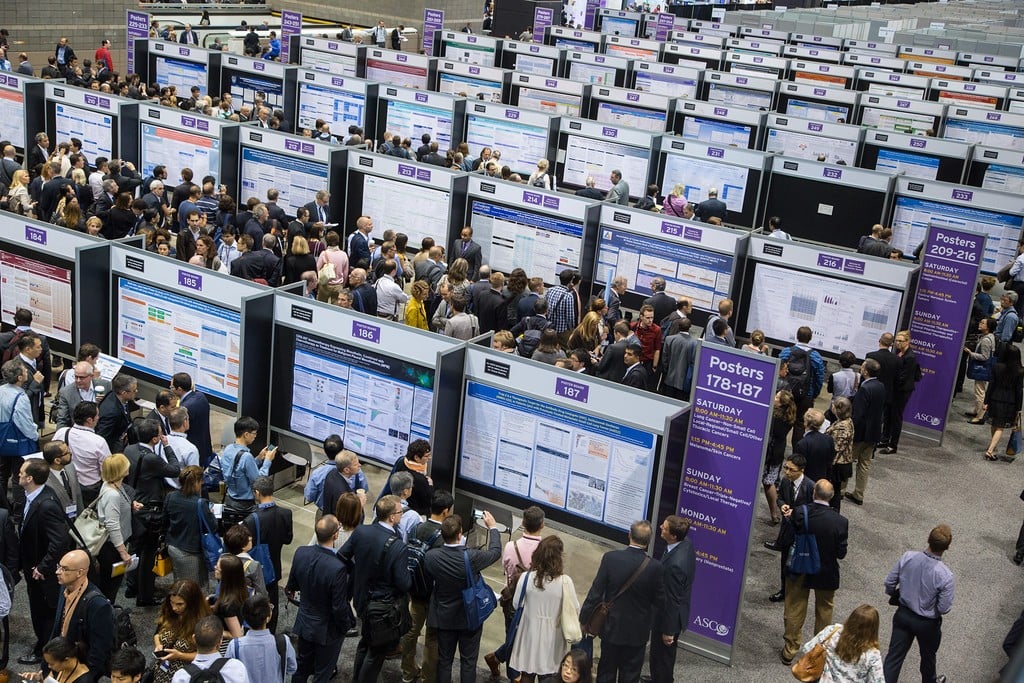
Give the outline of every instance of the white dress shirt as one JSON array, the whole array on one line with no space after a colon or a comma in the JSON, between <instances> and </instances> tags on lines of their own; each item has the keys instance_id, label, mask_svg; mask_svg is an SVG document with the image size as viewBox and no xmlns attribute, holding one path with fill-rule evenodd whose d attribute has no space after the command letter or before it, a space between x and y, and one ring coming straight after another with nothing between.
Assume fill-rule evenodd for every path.
<instances>
[{"instance_id":1,"label":"white dress shirt","mask_svg":"<svg viewBox=\"0 0 1024 683\"><path fill-rule=\"evenodd\" d=\"M53 441L61 441L65 439L65 434L68 434L67 444L72 453L72 460L76 469L80 485L85 486L94 486L102 482L101 473L101 462L111 455L107 442L91 428L76 425L69 428L60 428L54 433Z\"/></svg>"}]
</instances>

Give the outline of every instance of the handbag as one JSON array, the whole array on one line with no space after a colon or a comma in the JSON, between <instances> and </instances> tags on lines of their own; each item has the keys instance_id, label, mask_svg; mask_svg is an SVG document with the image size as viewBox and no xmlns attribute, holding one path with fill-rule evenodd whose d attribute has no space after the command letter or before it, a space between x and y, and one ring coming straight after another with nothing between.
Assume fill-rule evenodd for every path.
<instances>
[{"instance_id":1,"label":"handbag","mask_svg":"<svg viewBox=\"0 0 1024 683\"><path fill-rule=\"evenodd\" d=\"M599 636L614 604L614 602L626 592L632 585L650 562L650 556L645 556L641 564L634 571L623 585L610 600L601 602L595 607L586 624L581 625L581 629L584 634L595 636Z\"/></svg>"},{"instance_id":2,"label":"handbag","mask_svg":"<svg viewBox=\"0 0 1024 683\"><path fill-rule=\"evenodd\" d=\"M275 570L271 560L269 546L261 541L260 521L257 513L253 512L251 515L254 521L255 529L255 535L253 546L249 552L250 557L259 562L261 566L265 584L269 585L273 583L277 578Z\"/></svg>"},{"instance_id":3,"label":"handbag","mask_svg":"<svg viewBox=\"0 0 1024 683\"><path fill-rule=\"evenodd\" d=\"M826 657L826 650L822 643L829 641L840 627L836 626L829 634L827 638L817 644L802 657L798 661L794 663L791 669L793 676L798 680L807 683L811 683L820 679L823 673Z\"/></svg>"},{"instance_id":4,"label":"handbag","mask_svg":"<svg viewBox=\"0 0 1024 683\"><path fill-rule=\"evenodd\" d=\"M992 372L996 359L995 352L986 361L980 361L973 358L968 358L966 372L966 376L970 379L978 381L990 381L992 377Z\"/></svg>"},{"instance_id":5,"label":"handbag","mask_svg":"<svg viewBox=\"0 0 1024 683\"><path fill-rule=\"evenodd\" d=\"M562 575L561 625L563 636L568 644L578 643L583 636L577 610L572 601L570 591L571 584L565 574Z\"/></svg>"},{"instance_id":6,"label":"handbag","mask_svg":"<svg viewBox=\"0 0 1024 683\"><path fill-rule=\"evenodd\" d=\"M203 555L209 570L213 570L220 557L224 552L224 546L219 537L210 528L203 514L202 507L205 501L201 498L197 500L197 511L201 536L201 546Z\"/></svg>"},{"instance_id":7,"label":"handbag","mask_svg":"<svg viewBox=\"0 0 1024 683\"><path fill-rule=\"evenodd\" d=\"M817 574L820 570L821 564L815 535L808 532L808 518L807 505L801 507L803 513L804 533L796 534L792 545L789 551L789 555L786 566L788 573L795 575L810 575Z\"/></svg>"},{"instance_id":8,"label":"handbag","mask_svg":"<svg viewBox=\"0 0 1024 683\"><path fill-rule=\"evenodd\" d=\"M161 577L169 575L172 572L173 568L172 560L167 553L166 549L162 548L157 552L152 570L154 575Z\"/></svg>"},{"instance_id":9,"label":"handbag","mask_svg":"<svg viewBox=\"0 0 1024 683\"><path fill-rule=\"evenodd\" d=\"M72 539L77 541L81 547L91 555L96 555L109 537L109 532L100 520L96 508L98 497L76 517L73 523Z\"/></svg>"},{"instance_id":10,"label":"handbag","mask_svg":"<svg viewBox=\"0 0 1024 683\"><path fill-rule=\"evenodd\" d=\"M398 642L411 628L411 618L405 598L392 596L390 592L374 596L372 589L363 617L363 627L371 647L377 647ZM385 543L373 574L380 575L388 552L397 537L392 535Z\"/></svg>"},{"instance_id":11,"label":"handbag","mask_svg":"<svg viewBox=\"0 0 1024 683\"><path fill-rule=\"evenodd\" d=\"M495 657L500 661L508 661L514 645L519 625L521 621L522 617L526 591L530 572L526 572L523 579L522 587L519 592L519 596L518 601L514 601L515 606L506 632L506 638L504 642L495 652Z\"/></svg>"},{"instance_id":12,"label":"handbag","mask_svg":"<svg viewBox=\"0 0 1024 683\"><path fill-rule=\"evenodd\" d=\"M475 583L472 577L472 572L468 556L468 549L464 549L464 562L468 587L462 590L462 596L465 609L468 630L476 630L481 627L497 606L494 591L488 586L481 574Z\"/></svg>"},{"instance_id":13,"label":"handbag","mask_svg":"<svg viewBox=\"0 0 1024 683\"><path fill-rule=\"evenodd\" d=\"M38 451L38 440L34 437L24 437L15 423L13 418L18 401L24 396L24 392L19 392L12 403L10 416L0 424L0 456L24 456Z\"/></svg>"},{"instance_id":14,"label":"handbag","mask_svg":"<svg viewBox=\"0 0 1024 683\"><path fill-rule=\"evenodd\" d=\"M1018 414L1005 451L1006 456L1013 457L1022 451L1022 436L1020 426L1020 412Z\"/></svg>"}]
</instances>

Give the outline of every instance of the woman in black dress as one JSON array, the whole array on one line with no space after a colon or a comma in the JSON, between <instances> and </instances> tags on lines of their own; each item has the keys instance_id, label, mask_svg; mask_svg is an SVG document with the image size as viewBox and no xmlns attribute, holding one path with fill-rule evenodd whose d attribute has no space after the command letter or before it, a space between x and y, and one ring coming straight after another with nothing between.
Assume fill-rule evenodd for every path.
<instances>
[{"instance_id":1,"label":"woman in black dress","mask_svg":"<svg viewBox=\"0 0 1024 683\"><path fill-rule=\"evenodd\" d=\"M780 523L780 515L777 502L778 494L776 487L780 476L780 470L785 454L787 437L794 424L796 417L796 405L792 393L787 390L781 390L775 394L769 444L762 479L763 490L770 509L772 525Z\"/></svg>"},{"instance_id":2,"label":"woman in black dress","mask_svg":"<svg viewBox=\"0 0 1024 683\"><path fill-rule=\"evenodd\" d=\"M984 409L991 419L991 439L985 456L988 461L995 461L1000 458L994 453L1006 427L1011 427L1016 423L1018 414L1022 408L1024 368L1021 361L1021 354L1019 348L1012 344L1005 344L997 352L997 360L986 392Z\"/></svg>"}]
</instances>

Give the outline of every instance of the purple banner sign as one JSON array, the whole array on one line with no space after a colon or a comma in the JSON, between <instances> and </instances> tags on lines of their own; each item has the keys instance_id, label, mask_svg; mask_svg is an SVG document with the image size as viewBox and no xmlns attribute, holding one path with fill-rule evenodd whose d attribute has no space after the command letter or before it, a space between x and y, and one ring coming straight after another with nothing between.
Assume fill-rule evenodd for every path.
<instances>
[{"instance_id":1,"label":"purple banner sign","mask_svg":"<svg viewBox=\"0 0 1024 683\"><path fill-rule=\"evenodd\" d=\"M280 61L283 63L289 63L290 36L300 34L302 30L303 17L302 13L288 10L282 10L281 15L281 42Z\"/></svg>"},{"instance_id":2,"label":"purple banner sign","mask_svg":"<svg viewBox=\"0 0 1024 683\"><path fill-rule=\"evenodd\" d=\"M603 4L602 0L587 0L586 2L584 18L584 27L588 30L594 30L596 23L596 18L599 10Z\"/></svg>"},{"instance_id":3,"label":"purple banner sign","mask_svg":"<svg viewBox=\"0 0 1024 683\"><path fill-rule=\"evenodd\" d=\"M352 326L352 337L373 343L380 344L380 336L381 328L378 326L361 322L353 319Z\"/></svg>"},{"instance_id":4,"label":"purple banner sign","mask_svg":"<svg viewBox=\"0 0 1024 683\"><path fill-rule=\"evenodd\" d=\"M985 247L985 235L931 225L922 255L920 278L911 309L910 335L912 348L921 367L922 375L904 411L904 420L909 432L925 435L941 442L951 400L954 380L956 376Z\"/></svg>"},{"instance_id":5,"label":"purple banner sign","mask_svg":"<svg viewBox=\"0 0 1024 683\"><path fill-rule=\"evenodd\" d=\"M550 7L539 7L535 7L533 30L533 38L534 42L541 43L543 42L546 28L554 24L554 10Z\"/></svg>"},{"instance_id":6,"label":"purple banner sign","mask_svg":"<svg viewBox=\"0 0 1024 683\"><path fill-rule=\"evenodd\" d=\"M692 396L692 408L684 458L684 468L676 513L692 522L690 533L697 555L695 584L702 587L692 597L690 619L683 642L698 643L698 639L709 639L728 648L734 647L753 517L758 494L760 474L770 426L777 361L735 349L705 344L700 351Z\"/></svg>"},{"instance_id":7,"label":"purple banner sign","mask_svg":"<svg viewBox=\"0 0 1024 683\"><path fill-rule=\"evenodd\" d=\"M126 40L127 62L127 73L135 73L135 39L148 38L151 18L149 13L132 10L126 10Z\"/></svg>"},{"instance_id":8,"label":"purple banner sign","mask_svg":"<svg viewBox=\"0 0 1024 683\"><path fill-rule=\"evenodd\" d=\"M436 9L424 9L422 47L424 54L429 56L433 55L434 35L436 30L443 29L445 11Z\"/></svg>"},{"instance_id":9,"label":"purple banner sign","mask_svg":"<svg viewBox=\"0 0 1024 683\"><path fill-rule=\"evenodd\" d=\"M658 15L655 34L655 40L662 41L667 41L670 33L674 28L675 15L665 10Z\"/></svg>"}]
</instances>

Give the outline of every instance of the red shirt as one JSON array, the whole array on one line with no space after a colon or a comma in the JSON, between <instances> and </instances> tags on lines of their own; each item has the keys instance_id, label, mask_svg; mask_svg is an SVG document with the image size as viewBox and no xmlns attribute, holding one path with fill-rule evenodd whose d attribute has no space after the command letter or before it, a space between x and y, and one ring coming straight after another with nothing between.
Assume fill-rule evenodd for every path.
<instances>
[{"instance_id":1,"label":"red shirt","mask_svg":"<svg viewBox=\"0 0 1024 683\"><path fill-rule=\"evenodd\" d=\"M631 324L631 328L642 345L641 362L648 362L653 361L655 353L661 349L662 343L662 336L661 329L656 323L652 323L649 327L643 327L639 321L635 321Z\"/></svg>"},{"instance_id":2,"label":"red shirt","mask_svg":"<svg viewBox=\"0 0 1024 683\"><path fill-rule=\"evenodd\" d=\"M107 68L112 72L114 69L111 52L108 47L101 47L96 50L94 61L106 63Z\"/></svg>"}]
</instances>

